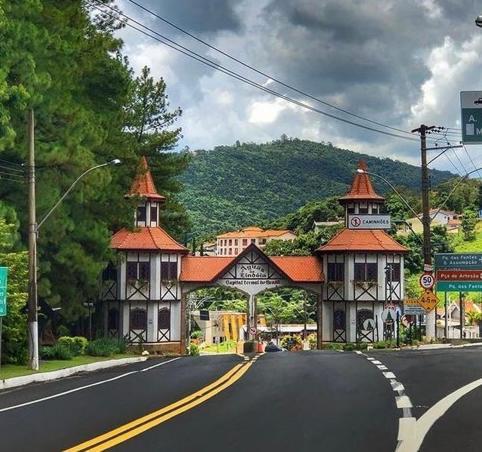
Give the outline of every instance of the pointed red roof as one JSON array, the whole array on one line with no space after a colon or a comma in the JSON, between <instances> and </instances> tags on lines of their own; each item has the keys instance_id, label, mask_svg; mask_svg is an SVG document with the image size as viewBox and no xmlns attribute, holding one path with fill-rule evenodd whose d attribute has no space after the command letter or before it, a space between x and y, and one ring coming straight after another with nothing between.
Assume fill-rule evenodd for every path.
<instances>
[{"instance_id":1,"label":"pointed red roof","mask_svg":"<svg viewBox=\"0 0 482 452\"><path fill-rule=\"evenodd\" d=\"M361 172L357 172L353 180L351 188L349 192L344 196L340 198L340 201L361 200L376 200L381 201L385 199L376 193L371 182L369 175L362 171L368 171L368 167L366 163L361 159L358 164L358 170L361 170Z\"/></svg>"},{"instance_id":2,"label":"pointed red roof","mask_svg":"<svg viewBox=\"0 0 482 452\"><path fill-rule=\"evenodd\" d=\"M237 256L230 257L220 256L183 256L180 280L184 282L212 282L219 278L244 255L254 250L258 252L279 271L281 275L294 282L323 283L324 279L321 260L314 256L267 256L255 245L251 243L242 253Z\"/></svg>"},{"instance_id":3,"label":"pointed red roof","mask_svg":"<svg viewBox=\"0 0 482 452\"><path fill-rule=\"evenodd\" d=\"M155 250L177 252L187 253L189 250L179 243L160 227L143 227L131 231L123 229L114 234L111 240L111 248L123 250Z\"/></svg>"},{"instance_id":4,"label":"pointed red roof","mask_svg":"<svg viewBox=\"0 0 482 452\"><path fill-rule=\"evenodd\" d=\"M326 244L321 246L317 251L320 252L348 252L352 251L377 252L390 252L403 253L408 252L408 249L400 244L383 230L352 230L344 228L337 234Z\"/></svg>"},{"instance_id":5,"label":"pointed red roof","mask_svg":"<svg viewBox=\"0 0 482 452\"><path fill-rule=\"evenodd\" d=\"M159 195L156 188L150 171L148 165L146 158L143 156L140 161L138 171L130 190L127 196L137 196L153 200L164 201L166 197Z\"/></svg>"}]
</instances>

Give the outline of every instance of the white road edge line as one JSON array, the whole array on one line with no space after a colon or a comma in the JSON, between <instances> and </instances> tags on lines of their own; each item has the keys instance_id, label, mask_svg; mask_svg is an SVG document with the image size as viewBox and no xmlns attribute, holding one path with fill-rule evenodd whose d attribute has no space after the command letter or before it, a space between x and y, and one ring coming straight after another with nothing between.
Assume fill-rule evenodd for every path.
<instances>
[{"instance_id":1,"label":"white road edge line","mask_svg":"<svg viewBox=\"0 0 482 452\"><path fill-rule=\"evenodd\" d=\"M103 384L120 379L132 374L138 373L138 371L131 371L109 379L103 380L102 381L83 386L66 391L49 396L16 405L0 409L0 413L23 407L42 402L48 400L56 398L92 387Z\"/></svg>"},{"instance_id":2,"label":"white road edge line","mask_svg":"<svg viewBox=\"0 0 482 452\"><path fill-rule=\"evenodd\" d=\"M403 440L397 449L397 452L409 452L418 451L421 446L426 435L430 429L439 418L443 416L452 405L468 393L480 386L482 386L482 378L474 381L456 390L440 400L428 410L414 423L409 426L411 430L407 435L408 437Z\"/></svg>"},{"instance_id":3,"label":"white road edge line","mask_svg":"<svg viewBox=\"0 0 482 452\"><path fill-rule=\"evenodd\" d=\"M154 365L140 370L142 372L144 372L152 369L169 363L177 360L181 358L180 357L176 357L176 358L171 359L167 361L164 361L160 363Z\"/></svg>"}]
</instances>

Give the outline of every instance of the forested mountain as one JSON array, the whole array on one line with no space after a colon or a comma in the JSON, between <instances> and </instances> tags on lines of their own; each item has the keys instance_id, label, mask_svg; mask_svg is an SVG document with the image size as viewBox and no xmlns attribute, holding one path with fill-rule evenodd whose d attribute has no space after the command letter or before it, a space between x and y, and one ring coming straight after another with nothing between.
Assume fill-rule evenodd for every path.
<instances>
[{"instance_id":1,"label":"forested mountain","mask_svg":"<svg viewBox=\"0 0 482 452\"><path fill-rule=\"evenodd\" d=\"M304 140L285 138L271 143L259 144L245 143L232 146L220 146L211 151L195 151L187 171L181 176L185 186L180 198L189 210L193 226L193 232L204 236L226 230L238 228L252 224L263 224L294 211L308 202L343 194L351 182L358 161L362 159L367 162L370 171L383 175L396 185L419 190L420 168L390 159L382 159L334 147L329 143L320 143ZM452 173L432 170L431 179L434 186L452 177ZM382 182L373 180L380 193L386 192L387 188Z\"/></svg>"}]
</instances>

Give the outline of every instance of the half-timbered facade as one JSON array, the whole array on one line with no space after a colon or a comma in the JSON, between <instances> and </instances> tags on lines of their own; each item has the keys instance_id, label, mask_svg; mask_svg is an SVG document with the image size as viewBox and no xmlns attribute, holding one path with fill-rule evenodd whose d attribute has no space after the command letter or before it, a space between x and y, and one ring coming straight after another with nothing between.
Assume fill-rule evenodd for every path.
<instances>
[{"instance_id":1,"label":"half-timbered facade","mask_svg":"<svg viewBox=\"0 0 482 452\"><path fill-rule=\"evenodd\" d=\"M382 312L387 305L400 307L404 294L404 255L407 250L384 231L379 229L353 230L348 228L348 218L350 214L377 215L384 211L384 198L376 193L368 175L362 172L356 174L349 192L339 200L345 208L346 226L325 245L319 248L318 253L323 259L323 269L326 276L323 294L324 298L322 313L323 321L323 341L344 342L372 342L384 339L387 335L394 334L395 322L384 322ZM367 170L365 162L360 162L359 169Z\"/></svg>"},{"instance_id":2,"label":"half-timbered facade","mask_svg":"<svg viewBox=\"0 0 482 452\"><path fill-rule=\"evenodd\" d=\"M105 334L113 337L122 337L132 344L142 344L157 351L184 353L187 330L186 324L189 295L197 289L216 285L238 290L247 297L247 338L254 339L257 333L256 296L264 291L281 287L297 287L317 295L317 336L326 342L373 342L384 338L389 328L394 329L394 322L384 322L382 312L387 305L394 306L401 304L404 292L403 276L405 248L381 229L353 230L346 227L317 251L314 256L268 256L255 244L251 244L236 256L193 256L159 226L160 209L165 198L157 193L146 160L142 158L139 172L127 196L134 196L138 201L132 230L123 229L112 236L111 247L117 251L118 259L104 270L102 286L103 318ZM350 191L339 200L345 208L346 218L351 214L379 215L384 209L384 199L375 192L368 175L364 172L356 174Z\"/></svg>"},{"instance_id":3,"label":"half-timbered facade","mask_svg":"<svg viewBox=\"0 0 482 452\"><path fill-rule=\"evenodd\" d=\"M108 336L125 338L130 344L144 344L155 348L159 351L170 351L178 353L183 352L183 340L181 294L179 278L181 272L182 258L188 251L159 226L160 210L165 198L157 193L146 159L142 158L138 174L127 196L136 198L138 203L135 213L133 230L124 229L113 235L110 246L117 251L118 259L105 270L103 277L101 297L104 305L104 330Z\"/></svg>"}]
</instances>

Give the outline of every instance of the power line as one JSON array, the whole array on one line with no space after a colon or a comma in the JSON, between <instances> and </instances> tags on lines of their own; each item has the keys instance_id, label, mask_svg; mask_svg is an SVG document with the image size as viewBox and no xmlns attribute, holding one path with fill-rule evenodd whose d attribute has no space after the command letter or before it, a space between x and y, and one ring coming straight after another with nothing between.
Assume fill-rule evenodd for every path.
<instances>
[{"instance_id":1,"label":"power line","mask_svg":"<svg viewBox=\"0 0 482 452\"><path fill-rule=\"evenodd\" d=\"M465 144L463 144L463 148L470 161L474 167L475 171L476 170L479 177L480 178L482 178L480 171L475 164L472 158L466 148Z\"/></svg>"},{"instance_id":2,"label":"power line","mask_svg":"<svg viewBox=\"0 0 482 452\"><path fill-rule=\"evenodd\" d=\"M460 171L458 167L455 165L453 161L450 157L448 153L446 152L444 155L452 165L455 170L456 174L460 175Z\"/></svg>"},{"instance_id":3,"label":"power line","mask_svg":"<svg viewBox=\"0 0 482 452\"><path fill-rule=\"evenodd\" d=\"M455 149L452 149L453 153L457 159L463 169L463 170L466 175L468 171L467 171L465 166L458 155Z\"/></svg>"},{"instance_id":4,"label":"power line","mask_svg":"<svg viewBox=\"0 0 482 452\"><path fill-rule=\"evenodd\" d=\"M23 180L25 178L21 176L14 173L9 172L0 170L0 174L16 178Z\"/></svg>"},{"instance_id":5,"label":"power line","mask_svg":"<svg viewBox=\"0 0 482 452\"><path fill-rule=\"evenodd\" d=\"M262 71L222 50L198 37L156 13L133 0L128 0L129 2L174 28L213 50L251 70L295 92L331 108L367 122L399 132L413 136L414 134L408 131L384 124L351 112L323 100L282 81L275 77Z\"/></svg>"},{"instance_id":6,"label":"power line","mask_svg":"<svg viewBox=\"0 0 482 452\"><path fill-rule=\"evenodd\" d=\"M3 165L0 165L0 168L4 169L18 173L22 173L23 175L24 171L22 170L21 170L7 166Z\"/></svg>"},{"instance_id":7,"label":"power line","mask_svg":"<svg viewBox=\"0 0 482 452\"><path fill-rule=\"evenodd\" d=\"M9 161L8 160L0 159L0 162L14 166L18 166L21 167L22 165L18 163Z\"/></svg>"},{"instance_id":8,"label":"power line","mask_svg":"<svg viewBox=\"0 0 482 452\"><path fill-rule=\"evenodd\" d=\"M244 83L252 86L298 106L323 115L363 129L411 141L419 141L416 138L397 134L381 130L343 118L321 110L310 105L268 88L221 65L185 47L166 37L136 20L114 9L108 5L102 4L104 6L126 18L126 20L122 20L93 4L92 6L103 13L120 22L161 43L187 56L219 71ZM129 21L133 22L145 29L145 31L129 23ZM161 39L146 32L146 30L160 37Z\"/></svg>"}]
</instances>

